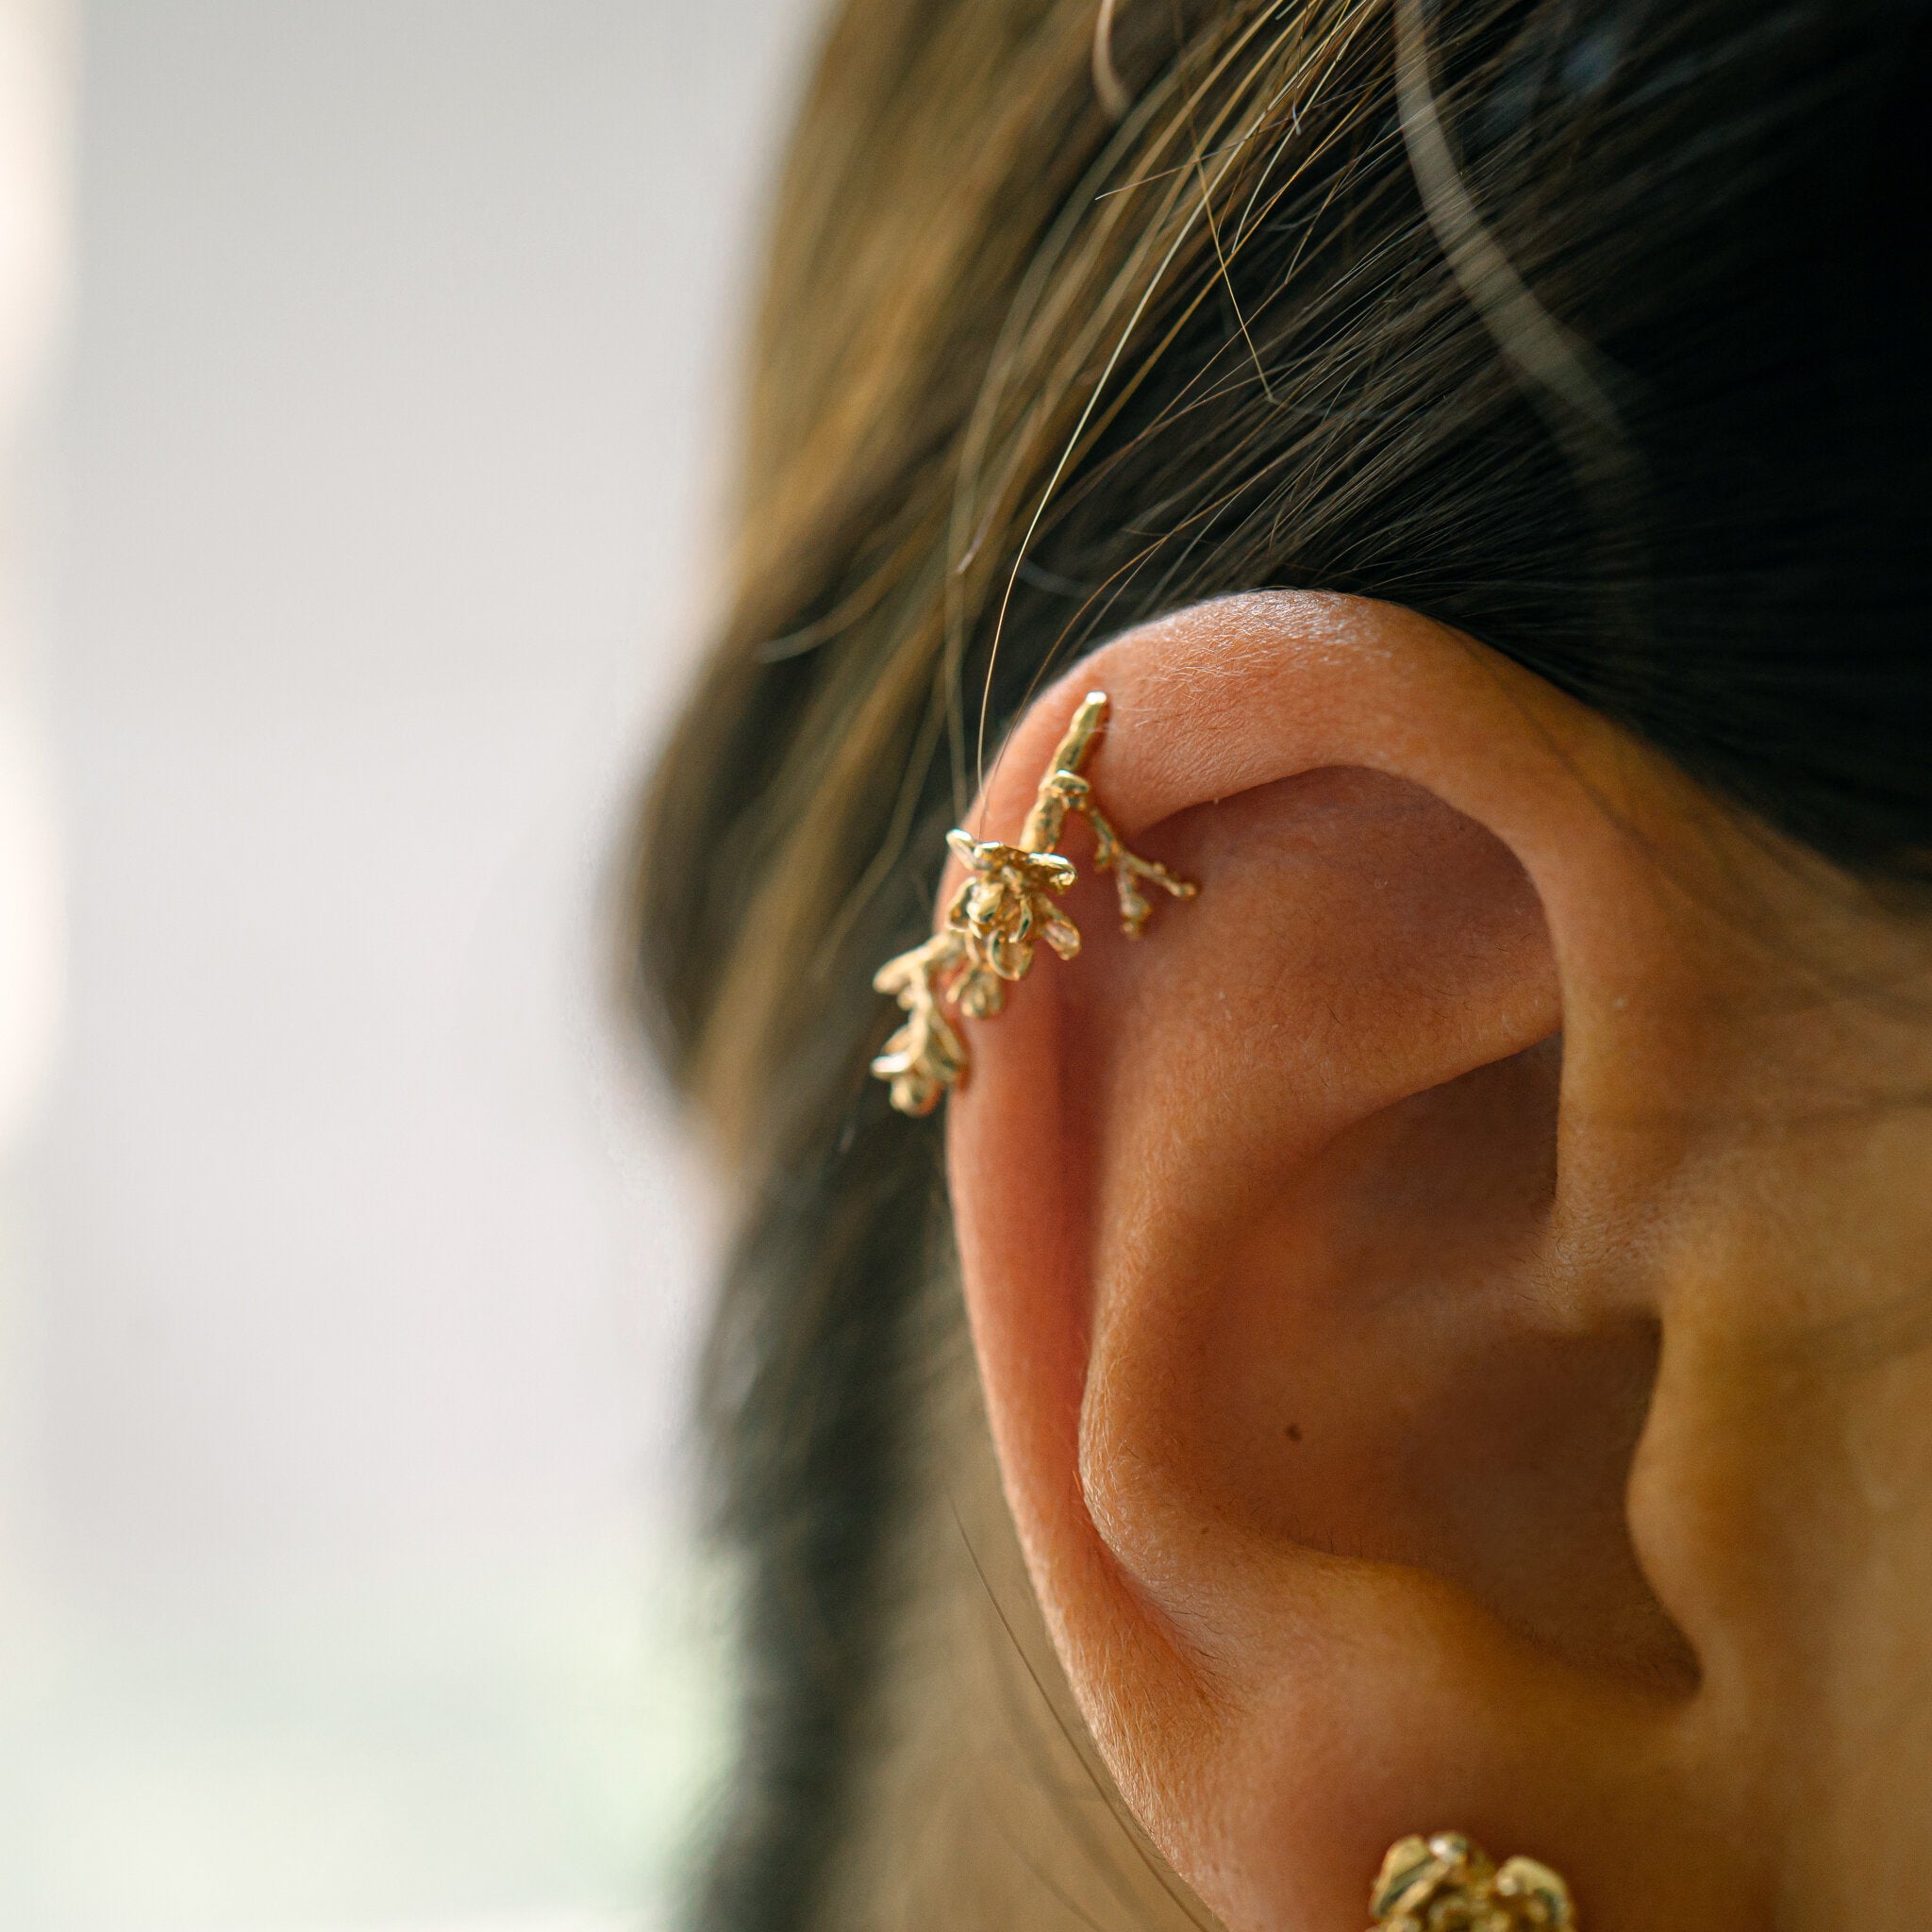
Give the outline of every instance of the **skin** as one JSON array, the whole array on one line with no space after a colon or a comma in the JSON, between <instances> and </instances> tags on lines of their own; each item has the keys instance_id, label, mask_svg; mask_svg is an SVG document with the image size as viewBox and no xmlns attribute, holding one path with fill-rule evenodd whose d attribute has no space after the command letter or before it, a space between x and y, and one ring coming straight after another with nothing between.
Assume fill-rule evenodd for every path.
<instances>
[{"instance_id":1,"label":"skin","mask_svg":"<svg viewBox=\"0 0 1932 1932\"><path fill-rule=\"evenodd\" d=\"M1066 902L1086 941L1072 964L1042 958L996 1021L969 1025L974 1074L949 1106L949 1169L972 1322L1006 1493L1054 1641L1103 1755L1150 1837L1233 1932L1359 1932L1381 1852L1405 1833L1454 1828L1565 1873L1587 1932L1918 1927L1932 1907L1932 1870L1920 1852L1932 1807L1932 936L1925 924L1724 808L1619 728L1470 641L1394 606L1272 592L1204 606L1118 640L1038 700L999 759L971 828L1013 838L1053 746L1084 691L1108 691L1113 719L1088 775L1128 842L1203 885L1130 944L1116 928L1110 882L1084 876ZM1089 873L1083 831L1061 846Z\"/></svg>"}]
</instances>

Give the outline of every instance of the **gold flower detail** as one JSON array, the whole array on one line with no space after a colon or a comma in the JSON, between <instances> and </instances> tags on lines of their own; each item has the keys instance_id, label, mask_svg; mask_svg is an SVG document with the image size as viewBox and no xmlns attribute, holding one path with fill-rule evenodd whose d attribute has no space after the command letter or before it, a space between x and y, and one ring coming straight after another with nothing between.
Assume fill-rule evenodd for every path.
<instances>
[{"instance_id":1,"label":"gold flower detail","mask_svg":"<svg viewBox=\"0 0 1932 1932\"><path fill-rule=\"evenodd\" d=\"M1403 1839L1389 1851L1372 1894L1374 1932L1573 1932L1575 1922L1567 1885L1556 1872L1533 1859L1515 1856L1498 1869L1480 1847L1457 1833Z\"/></svg>"},{"instance_id":2,"label":"gold flower detail","mask_svg":"<svg viewBox=\"0 0 1932 1932\"><path fill-rule=\"evenodd\" d=\"M1054 902L1077 877L1075 867L1063 857L994 841L978 842L957 829L948 835L948 844L968 869L968 878L950 907L945 924L964 937L966 970L951 995L963 1012L974 1018L989 1018L1000 1011L1005 1002L1004 982L1018 982L1031 967L1037 941L1043 941L1061 959L1073 959L1081 946L1079 931Z\"/></svg>"},{"instance_id":3,"label":"gold flower detail","mask_svg":"<svg viewBox=\"0 0 1932 1932\"><path fill-rule=\"evenodd\" d=\"M1177 899L1191 898L1198 888L1128 850L1092 799L1091 785L1078 772L1107 717L1106 693L1092 692L1082 703L1043 776L1019 844L975 841L960 829L948 834L949 846L968 871L934 938L886 963L874 977L874 989L894 998L908 1017L871 1065L874 1075L891 1083L892 1105L904 1113L924 1116L966 1077L970 1062L964 1043L942 1009L947 1003L977 1020L1001 1012L1008 984L1025 976L1041 941L1064 960L1079 952L1080 932L1055 902L1077 877L1074 863L1054 851L1070 812L1086 817L1095 833L1097 868L1116 874L1123 930L1139 938L1152 911L1140 882L1155 883Z\"/></svg>"}]
</instances>

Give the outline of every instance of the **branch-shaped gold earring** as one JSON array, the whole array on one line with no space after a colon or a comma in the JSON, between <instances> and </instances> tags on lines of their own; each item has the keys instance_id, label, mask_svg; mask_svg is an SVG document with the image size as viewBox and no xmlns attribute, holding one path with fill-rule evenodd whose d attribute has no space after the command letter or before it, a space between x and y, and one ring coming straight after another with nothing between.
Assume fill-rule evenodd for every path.
<instances>
[{"instance_id":1,"label":"branch-shaped gold earring","mask_svg":"<svg viewBox=\"0 0 1932 1932\"><path fill-rule=\"evenodd\" d=\"M1481 1849L1459 1833L1438 1833L1428 1838L1409 1837L1391 1847L1372 1894L1374 1932L1574 1932L1575 1915L1564 1879L1547 1866L1524 1857L1509 1857L1499 1870Z\"/></svg>"},{"instance_id":2,"label":"branch-shaped gold earring","mask_svg":"<svg viewBox=\"0 0 1932 1932\"><path fill-rule=\"evenodd\" d=\"M971 1066L967 1048L943 1009L948 1003L975 1020L994 1016L1004 1008L1006 984L1024 978L1042 940L1061 959L1073 959L1081 945L1078 930L1054 902L1078 875L1072 862L1055 852L1070 812L1086 817L1095 835L1097 870L1115 874L1123 931L1139 938L1154 909L1141 887L1147 880L1180 900L1193 897L1198 888L1126 849L1095 802L1081 769L1107 717L1107 693L1095 691L1084 698L1041 780L1018 845L975 841L960 829L948 833L948 844L968 871L935 936L886 963L874 977L876 991L895 997L908 1017L872 1064L872 1073L891 1084L892 1105L905 1114L930 1114L949 1089L961 1085Z\"/></svg>"}]
</instances>

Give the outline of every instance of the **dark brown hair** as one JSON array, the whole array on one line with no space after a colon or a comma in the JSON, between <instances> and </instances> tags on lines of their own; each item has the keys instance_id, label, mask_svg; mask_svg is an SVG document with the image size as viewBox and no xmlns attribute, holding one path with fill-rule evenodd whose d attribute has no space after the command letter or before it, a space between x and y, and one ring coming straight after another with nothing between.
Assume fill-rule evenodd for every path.
<instances>
[{"instance_id":1,"label":"dark brown hair","mask_svg":"<svg viewBox=\"0 0 1932 1932\"><path fill-rule=\"evenodd\" d=\"M724 1932L806 1925L851 1795L855 1726L874 1676L943 1213L933 1128L891 1117L865 1065L891 1021L868 977L926 924L943 849L982 761L1041 677L1114 630L1197 597L1277 584L1392 598L1459 626L1627 725L1750 812L1856 869L1918 880L1932 850L1932 675L1927 675L1928 338L1927 6L1907 0L1120 0L1110 52L1130 100L1117 125L1091 79L1096 0L845 0L829 28L777 200L743 447L730 616L651 795L637 896L641 1003L741 1179L743 1225L721 1302L705 1390L720 1528L748 1557L742 1756L703 1913Z\"/></svg>"}]
</instances>

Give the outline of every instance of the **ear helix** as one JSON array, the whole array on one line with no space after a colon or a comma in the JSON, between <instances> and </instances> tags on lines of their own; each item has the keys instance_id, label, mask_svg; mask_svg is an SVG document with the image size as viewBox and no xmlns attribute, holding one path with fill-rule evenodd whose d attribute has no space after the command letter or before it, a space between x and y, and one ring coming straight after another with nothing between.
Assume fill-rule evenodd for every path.
<instances>
[{"instance_id":1,"label":"ear helix","mask_svg":"<svg viewBox=\"0 0 1932 1932\"><path fill-rule=\"evenodd\" d=\"M1073 959L1080 946L1079 931L1054 902L1078 876L1074 864L1055 851L1071 812L1087 818L1096 840L1096 869L1115 874L1123 930L1128 938L1140 937L1154 908L1140 886L1144 879L1183 901L1195 895L1199 888L1127 849L1102 812L1081 770L1107 719L1108 697L1095 691L1085 697L1048 765L1018 844L975 841L960 828L948 833L948 845L968 870L934 938L882 965L873 982L878 991L893 996L908 1017L872 1063L873 1074L891 1083L892 1106L909 1116L928 1115L949 1090L962 1084L971 1067L968 1050L943 1009L949 1004L975 1020L995 1017L1004 1007L1006 984L1024 978L1041 940L1062 959Z\"/></svg>"}]
</instances>

